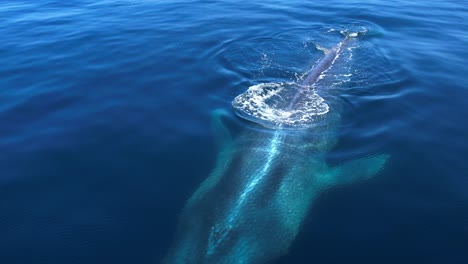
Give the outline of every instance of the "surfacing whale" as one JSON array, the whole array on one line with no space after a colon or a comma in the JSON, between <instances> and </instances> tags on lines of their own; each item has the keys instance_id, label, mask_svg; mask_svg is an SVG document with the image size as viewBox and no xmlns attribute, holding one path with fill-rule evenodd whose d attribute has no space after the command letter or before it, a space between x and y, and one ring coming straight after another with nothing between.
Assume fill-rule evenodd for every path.
<instances>
[{"instance_id":1,"label":"surfacing whale","mask_svg":"<svg viewBox=\"0 0 468 264\"><path fill-rule=\"evenodd\" d=\"M277 114L277 122L261 120L262 116L269 115L268 108L279 104L266 102L266 107L259 104L242 103L253 98L248 92L237 97L233 102L236 113L245 118L251 112L243 113L244 109L262 114L248 119L274 129L254 129L246 128L244 132L234 139L223 122L224 118L228 113L224 110L217 110L213 115L213 122L220 148L216 166L210 175L188 200L181 214L177 234L173 245L163 262L169 264L199 263L204 264L253 264L268 263L287 253L298 232L313 202L321 192L334 186L370 178L383 168L389 156L385 154L354 160L337 167L328 166L324 157L336 143L336 130L340 117L340 113L325 111L316 111L317 115L323 115L327 122L323 125L312 127L295 121L293 114L282 116ZM317 98L307 94L323 73L329 69L349 40L358 34L350 33L337 45L330 49L292 94L282 97L281 104L285 111L293 112L302 102L303 97ZM282 129L293 127L296 123L300 124L297 129ZM268 90L263 95L268 96Z\"/></svg>"}]
</instances>

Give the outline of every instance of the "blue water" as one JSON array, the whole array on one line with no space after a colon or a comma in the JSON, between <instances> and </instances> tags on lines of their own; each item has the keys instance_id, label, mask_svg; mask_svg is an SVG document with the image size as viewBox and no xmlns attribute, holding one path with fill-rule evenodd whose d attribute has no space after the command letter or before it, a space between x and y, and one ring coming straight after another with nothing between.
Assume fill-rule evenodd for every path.
<instances>
[{"instance_id":1,"label":"blue water","mask_svg":"<svg viewBox=\"0 0 468 264\"><path fill-rule=\"evenodd\" d=\"M289 82L308 71L323 54L314 46L332 47L343 37L330 29L367 28L368 34L358 40L351 59L333 68L345 67L352 77L340 87L334 102L339 102L343 111L337 146L328 154L329 165L379 153L390 153L386 168L371 180L328 190L314 204L288 254L279 259L276 263L468 263L468 108L465 103L468 96L468 1L445 1L282 1L203 1L113 0L91 1L14 0L0 2L0 263L159 263L173 242L178 216L185 202L213 168L217 153L211 122L211 111L221 108L230 111L232 126L239 130L251 124L234 116L230 102L250 86L265 82Z\"/></svg>"}]
</instances>

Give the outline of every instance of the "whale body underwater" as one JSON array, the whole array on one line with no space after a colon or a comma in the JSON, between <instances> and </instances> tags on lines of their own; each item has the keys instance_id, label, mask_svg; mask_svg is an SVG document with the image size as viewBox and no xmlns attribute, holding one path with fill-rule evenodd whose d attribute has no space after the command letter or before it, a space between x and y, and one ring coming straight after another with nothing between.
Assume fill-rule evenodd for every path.
<instances>
[{"instance_id":1,"label":"whale body underwater","mask_svg":"<svg viewBox=\"0 0 468 264\"><path fill-rule=\"evenodd\" d=\"M325 157L337 142L336 131L341 114L331 111L324 115L327 120L326 125L304 129L246 129L234 138L223 121L228 111L218 109L213 115L213 124L218 139L219 151L215 168L209 176L188 200L181 214L177 232L174 242L163 262L169 264L199 263L220 264L242 263L246 264L269 263L287 253L299 230L314 200L325 190L338 185L371 178L383 168L389 156L385 154L354 160L335 167L328 166ZM358 33L350 33L334 47L330 49L308 74L288 103L287 108L293 109L305 92L320 79L321 75L331 67L345 46Z\"/></svg>"}]
</instances>

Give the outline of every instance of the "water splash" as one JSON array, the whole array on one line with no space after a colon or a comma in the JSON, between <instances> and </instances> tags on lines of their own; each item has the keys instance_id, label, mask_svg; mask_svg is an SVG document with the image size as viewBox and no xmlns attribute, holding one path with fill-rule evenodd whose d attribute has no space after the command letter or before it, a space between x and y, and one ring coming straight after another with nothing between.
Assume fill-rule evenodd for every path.
<instances>
[{"instance_id":1,"label":"water splash","mask_svg":"<svg viewBox=\"0 0 468 264\"><path fill-rule=\"evenodd\" d=\"M325 100L316 93L314 87L306 86L302 86L293 82L288 83L264 83L252 86L244 93L239 95L233 100L232 105L236 113L243 118L253 121L270 128L306 128L312 126L318 116L326 114L329 110L329 107ZM292 107L290 107L291 100L298 92L302 93L301 99Z\"/></svg>"}]
</instances>

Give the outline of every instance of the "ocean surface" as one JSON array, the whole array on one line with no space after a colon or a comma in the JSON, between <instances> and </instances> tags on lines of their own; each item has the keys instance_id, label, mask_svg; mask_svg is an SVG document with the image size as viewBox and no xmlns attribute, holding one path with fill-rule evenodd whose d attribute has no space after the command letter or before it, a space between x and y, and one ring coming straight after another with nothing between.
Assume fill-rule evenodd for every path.
<instances>
[{"instance_id":1,"label":"ocean surface","mask_svg":"<svg viewBox=\"0 0 468 264\"><path fill-rule=\"evenodd\" d=\"M211 118L214 110L225 109L234 134L253 123L237 117L232 111L231 101L251 86L271 82L295 82L311 69L323 55L322 47L329 48L343 40L342 32L365 32L354 40L353 49L334 63L328 76L337 81L330 84L339 91L329 103L340 105L342 116L336 145L327 156L327 163L335 165L358 158L387 152L390 156L385 168L374 178L354 184L329 189L315 201L288 253L274 263L468 263L468 2L464 0L408 1L353 1L335 0L327 1L269 0L265 1L77 0L11 0L0 2L0 264L125 263L160 263L173 242L179 215L186 201L214 168L217 150Z\"/></svg>"}]
</instances>

